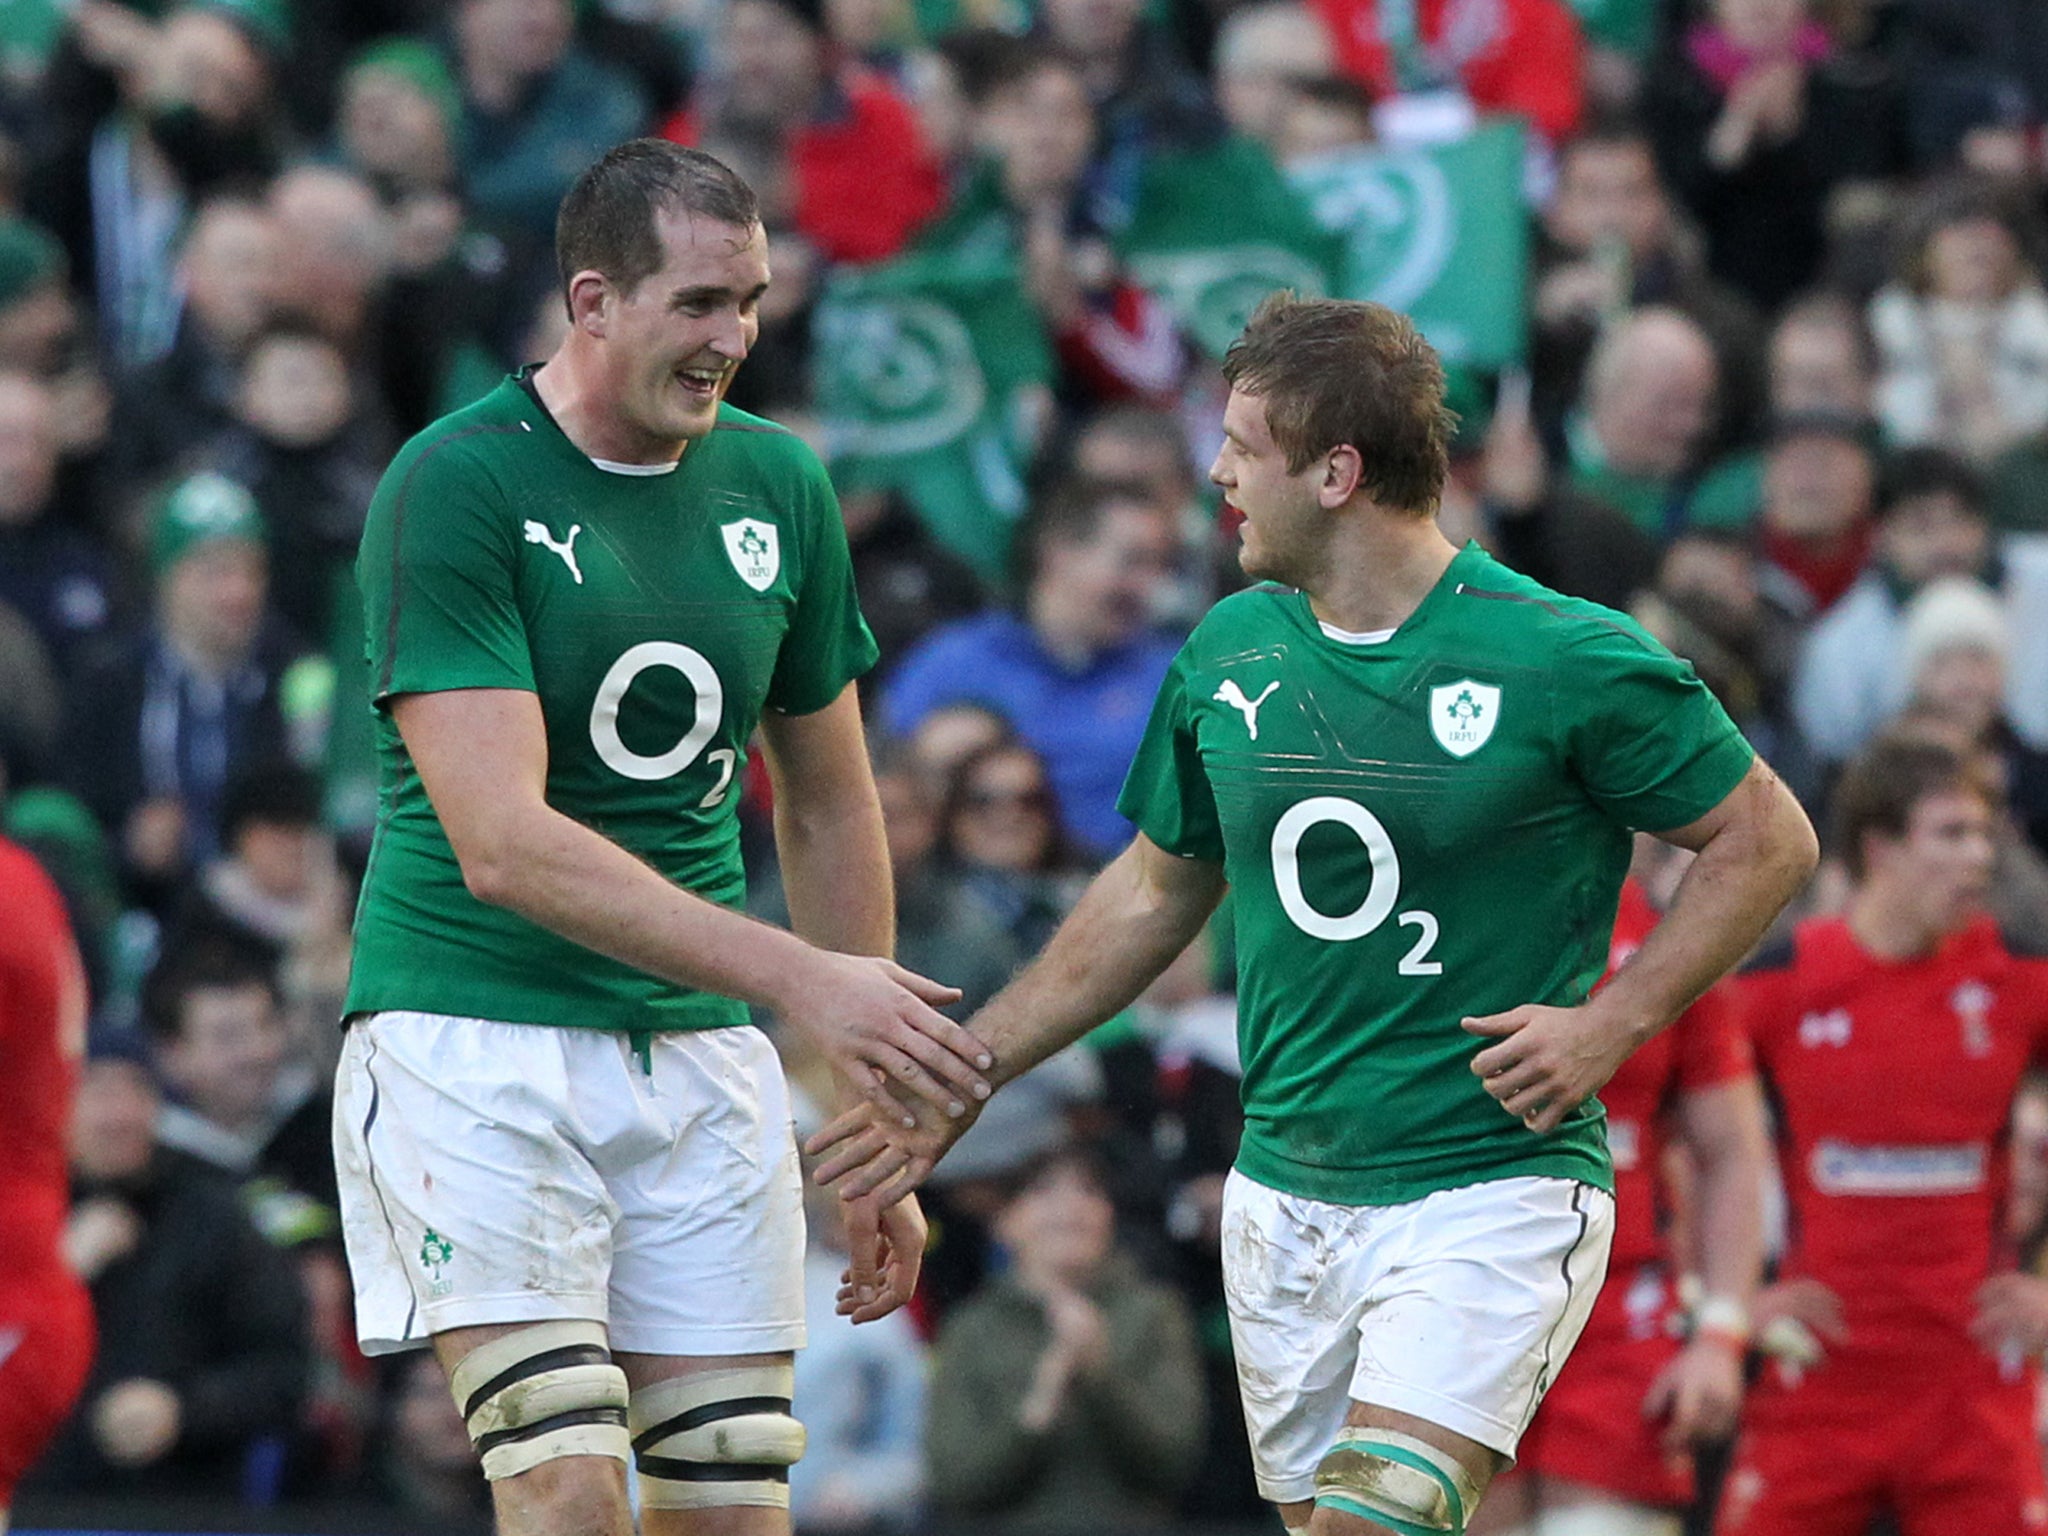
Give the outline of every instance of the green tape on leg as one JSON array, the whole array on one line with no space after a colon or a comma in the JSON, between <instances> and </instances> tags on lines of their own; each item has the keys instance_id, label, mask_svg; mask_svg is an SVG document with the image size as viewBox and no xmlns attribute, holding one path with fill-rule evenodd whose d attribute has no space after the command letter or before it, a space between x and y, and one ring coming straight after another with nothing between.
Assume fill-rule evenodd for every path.
<instances>
[{"instance_id":1,"label":"green tape on leg","mask_svg":"<svg viewBox=\"0 0 2048 1536\"><path fill-rule=\"evenodd\" d=\"M1355 1499L1340 1493L1331 1492L1318 1495L1315 1501L1316 1507L1327 1507L1372 1522L1399 1536L1444 1536L1444 1531L1406 1521L1369 1507Z\"/></svg>"}]
</instances>

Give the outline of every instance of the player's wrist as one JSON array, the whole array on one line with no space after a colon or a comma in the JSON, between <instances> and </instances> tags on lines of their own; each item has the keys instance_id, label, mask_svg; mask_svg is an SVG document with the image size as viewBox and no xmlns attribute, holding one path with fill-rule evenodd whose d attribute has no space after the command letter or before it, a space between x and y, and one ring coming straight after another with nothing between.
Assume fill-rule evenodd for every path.
<instances>
[{"instance_id":1,"label":"player's wrist","mask_svg":"<svg viewBox=\"0 0 2048 1536\"><path fill-rule=\"evenodd\" d=\"M1723 1294L1709 1293L1702 1296L1692 1311L1689 1341L1721 1348L1740 1356L1747 1354L1753 1335L1753 1323L1748 1306L1739 1297Z\"/></svg>"}]
</instances>

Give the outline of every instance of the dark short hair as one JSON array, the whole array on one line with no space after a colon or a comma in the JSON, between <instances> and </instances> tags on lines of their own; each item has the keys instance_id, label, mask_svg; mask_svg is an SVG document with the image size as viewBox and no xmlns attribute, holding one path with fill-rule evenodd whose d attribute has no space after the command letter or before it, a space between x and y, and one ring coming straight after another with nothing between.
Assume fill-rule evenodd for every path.
<instances>
[{"instance_id":1,"label":"dark short hair","mask_svg":"<svg viewBox=\"0 0 2048 1536\"><path fill-rule=\"evenodd\" d=\"M223 791L220 816L222 846L232 849L237 835L251 823L308 828L319 826L323 796L320 780L313 773L286 760L259 764L232 777Z\"/></svg>"},{"instance_id":2,"label":"dark short hair","mask_svg":"<svg viewBox=\"0 0 2048 1536\"><path fill-rule=\"evenodd\" d=\"M1320 455L1344 445L1354 448L1363 460L1362 486L1381 505L1425 515L1437 510L1448 469L1448 446L1457 419L1445 404L1445 377L1439 357L1408 318L1382 305L1364 301L1305 299L1281 291L1264 300L1224 357L1223 376L1235 389L1264 401L1269 427L1291 473L1299 473Z\"/></svg>"},{"instance_id":3,"label":"dark short hair","mask_svg":"<svg viewBox=\"0 0 2048 1536\"><path fill-rule=\"evenodd\" d=\"M1916 806L1930 797L1953 792L1975 794L1995 808L2002 796L1980 759L1943 740L1917 732L1893 730L1879 736L1845 768L1832 794L1832 828L1838 854L1853 877L1860 880L1865 874L1863 841L1871 832L1895 838L1904 835Z\"/></svg>"},{"instance_id":4,"label":"dark short hair","mask_svg":"<svg viewBox=\"0 0 2048 1536\"><path fill-rule=\"evenodd\" d=\"M703 151L655 138L639 138L615 146L581 173L560 204L556 227L556 254L564 298L576 273L593 269L626 293L662 266L663 254L656 223L659 214L679 210L743 228L760 223L759 204L752 187L722 162Z\"/></svg>"},{"instance_id":5,"label":"dark short hair","mask_svg":"<svg viewBox=\"0 0 2048 1536\"><path fill-rule=\"evenodd\" d=\"M1134 505L1150 509L1156 506L1149 488L1135 482L1073 474L1055 482L1035 497L1015 533L1014 563L1019 583L1027 586L1040 569L1046 549L1056 543L1083 543L1095 537L1112 507Z\"/></svg>"},{"instance_id":6,"label":"dark short hair","mask_svg":"<svg viewBox=\"0 0 2048 1536\"><path fill-rule=\"evenodd\" d=\"M1905 500L1946 493L1955 496L1968 510L1981 517L1987 516L1985 487L1982 475L1966 460L1949 450L1927 444L1899 449L1885 461L1880 476L1877 511L1881 517Z\"/></svg>"},{"instance_id":7,"label":"dark short hair","mask_svg":"<svg viewBox=\"0 0 2048 1536\"><path fill-rule=\"evenodd\" d=\"M205 990L237 990L250 986L263 986L275 1004L282 1004L282 993L273 968L247 945L219 940L204 940L162 956L145 980L140 1001L141 1020L152 1040L175 1043L183 1033L185 1006L193 993Z\"/></svg>"}]
</instances>

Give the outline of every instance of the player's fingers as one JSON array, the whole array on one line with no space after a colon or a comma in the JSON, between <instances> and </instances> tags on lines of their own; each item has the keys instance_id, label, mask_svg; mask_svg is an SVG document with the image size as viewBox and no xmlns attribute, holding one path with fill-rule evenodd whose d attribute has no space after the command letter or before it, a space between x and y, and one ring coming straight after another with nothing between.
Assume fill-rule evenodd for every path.
<instances>
[{"instance_id":1,"label":"player's fingers","mask_svg":"<svg viewBox=\"0 0 2048 1536\"><path fill-rule=\"evenodd\" d=\"M1519 1008L1498 1014L1485 1016L1469 1016L1461 1019L1461 1027L1471 1034L1496 1037L1511 1035L1525 1026L1528 1020L1524 1009Z\"/></svg>"},{"instance_id":2,"label":"player's fingers","mask_svg":"<svg viewBox=\"0 0 2048 1536\"><path fill-rule=\"evenodd\" d=\"M855 1137L838 1144L832 1155L818 1164L813 1173L813 1182L822 1187L829 1187L886 1149L889 1143L880 1130L871 1127Z\"/></svg>"},{"instance_id":3,"label":"player's fingers","mask_svg":"<svg viewBox=\"0 0 2048 1536\"><path fill-rule=\"evenodd\" d=\"M1524 1037L1512 1036L1478 1053L1471 1059L1471 1070L1483 1077L1492 1077L1518 1064L1531 1054L1530 1045Z\"/></svg>"},{"instance_id":4,"label":"player's fingers","mask_svg":"<svg viewBox=\"0 0 2048 1536\"><path fill-rule=\"evenodd\" d=\"M1484 1080L1485 1091L1505 1103L1519 1095L1542 1089L1546 1079L1544 1069L1536 1062L1522 1061L1489 1075Z\"/></svg>"},{"instance_id":5,"label":"player's fingers","mask_svg":"<svg viewBox=\"0 0 2048 1536\"><path fill-rule=\"evenodd\" d=\"M957 1001L964 995L959 988L933 980L892 961L886 961L885 966L890 977L929 1005L946 1005ZM981 1065L992 1065L992 1059Z\"/></svg>"},{"instance_id":6,"label":"player's fingers","mask_svg":"<svg viewBox=\"0 0 2048 1536\"><path fill-rule=\"evenodd\" d=\"M887 1080L870 1082L864 1090L864 1097L906 1129L915 1129L916 1117L895 1095L895 1088L932 1104L942 1113L952 1116L964 1113L965 1106L958 1091L934 1078L916 1059L898 1047L895 1041L869 1037L857 1048L859 1059L881 1072Z\"/></svg>"},{"instance_id":7,"label":"player's fingers","mask_svg":"<svg viewBox=\"0 0 2048 1536\"><path fill-rule=\"evenodd\" d=\"M804 1144L805 1153L812 1156L821 1156L838 1144L872 1127L873 1121L871 1112L864 1106L857 1106L840 1115L812 1135Z\"/></svg>"},{"instance_id":8,"label":"player's fingers","mask_svg":"<svg viewBox=\"0 0 2048 1536\"><path fill-rule=\"evenodd\" d=\"M909 1155L903 1148L891 1146L884 1149L846 1177L841 1188L842 1198L848 1201L862 1201L890 1183L908 1161Z\"/></svg>"},{"instance_id":9,"label":"player's fingers","mask_svg":"<svg viewBox=\"0 0 2048 1536\"><path fill-rule=\"evenodd\" d=\"M878 1211L871 1202L850 1201L842 1208L848 1245L850 1282L856 1290L872 1286L878 1267L881 1238Z\"/></svg>"},{"instance_id":10,"label":"player's fingers","mask_svg":"<svg viewBox=\"0 0 2048 1536\"><path fill-rule=\"evenodd\" d=\"M959 1103L962 1098L985 1099L990 1093L989 1085L971 1063L973 1053L981 1052L980 1043L958 1026L936 1014L927 1015L945 1026L947 1034L936 1034L926 1027L926 1014L920 1013L905 1018L890 1036L891 1043L917 1060L932 1073L950 1083L955 1091L949 1103ZM966 1043L957 1047L950 1042L956 1035ZM963 1102L958 1109L949 1109L950 1114L964 1113Z\"/></svg>"}]
</instances>

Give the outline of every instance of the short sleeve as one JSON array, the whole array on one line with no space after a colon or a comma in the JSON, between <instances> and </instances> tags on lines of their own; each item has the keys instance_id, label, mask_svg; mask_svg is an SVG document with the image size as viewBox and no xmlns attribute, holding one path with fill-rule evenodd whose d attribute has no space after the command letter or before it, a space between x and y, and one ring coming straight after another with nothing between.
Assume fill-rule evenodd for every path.
<instances>
[{"instance_id":1,"label":"short sleeve","mask_svg":"<svg viewBox=\"0 0 2048 1536\"><path fill-rule=\"evenodd\" d=\"M1742 1001L1735 987L1724 981L1712 988L1686 1010L1674 1026L1676 1047L1676 1078L1679 1091L1695 1091L1745 1079L1755 1074L1754 1052L1742 1020Z\"/></svg>"},{"instance_id":2,"label":"short sleeve","mask_svg":"<svg viewBox=\"0 0 2048 1536\"><path fill-rule=\"evenodd\" d=\"M1186 650L1174 660L1156 698L1146 729L1118 799L1118 810L1162 849L1180 856L1223 862L1225 852L1215 800L1201 761L1188 702Z\"/></svg>"},{"instance_id":3,"label":"short sleeve","mask_svg":"<svg viewBox=\"0 0 2048 1536\"><path fill-rule=\"evenodd\" d=\"M422 445L393 462L373 498L357 562L374 696L381 708L399 694L471 688L506 688L533 691L535 684L525 627L516 600L514 554L506 533L511 521L493 480L452 438Z\"/></svg>"},{"instance_id":4,"label":"short sleeve","mask_svg":"<svg viewBox=\"0 0 2048 1536\"><path fill-rule=\"evenodd\" d=\"M1592 798L1615 819L1634 829L1659 832L1689 824L1717 806L1746 775L1755 755L1730 718L1689 666L1631 623L1605 620L1590 622L1560 650L1553 692L1569 764Z\"/></svg>"},{"instance_id":5,"label":"short sleeve","mask_svg":"<svg viewBox=\"0 0 2048 1536\"><path fill-rule=\"evenodd\" d=\"M794 514L803 531L804 562L790 623L770 684L766 703L783 714L807 714L827 706L842 693L846 685L872 668L880 652L858 606L849 551L837 500L822 464L809 450L796 443L803 460L794 495Z\"/></svg>"}]
</instances>

